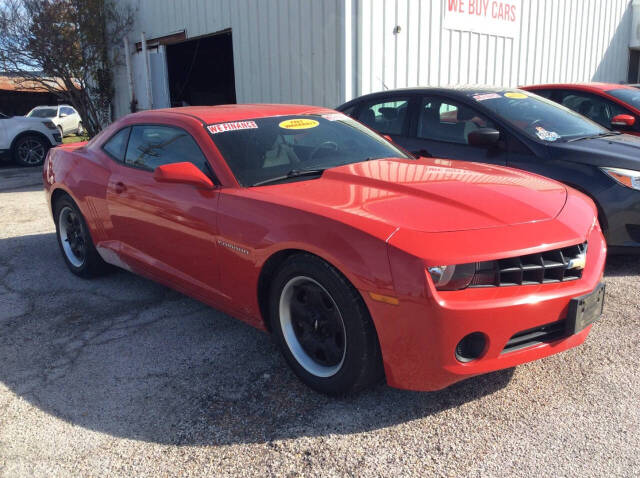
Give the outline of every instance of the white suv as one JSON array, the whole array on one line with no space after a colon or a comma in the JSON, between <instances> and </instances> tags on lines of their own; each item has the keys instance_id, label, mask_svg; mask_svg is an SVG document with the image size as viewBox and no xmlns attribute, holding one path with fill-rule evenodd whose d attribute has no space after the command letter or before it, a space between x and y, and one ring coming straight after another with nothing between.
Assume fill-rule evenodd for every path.
<instances>
[{"instance_id":1,"label":"white suv","mask_svg":"<svg viewBox=\"0 0 640 478\"><path fill-rule=\"evenodd\" d=\"M83 135L84 131L81 118L78 112L72 107L68 105L59 105L57 106L39 106L34 108L26 115L27 117L49 119L57 126L63 136L71 134Z\"/></svg>"},{"instance_id":2,"label":"white suv","mask_svg":"<svg viewBox=\"0 0 640 478\"><path fill-rule=\"evenodd\" d=\"M49 149L62 143L62 138L59 130L51 120L39 118L9 117L0 112L0 157L8 156L22 166L41 166Z\"/></svg>"}]
</instances>

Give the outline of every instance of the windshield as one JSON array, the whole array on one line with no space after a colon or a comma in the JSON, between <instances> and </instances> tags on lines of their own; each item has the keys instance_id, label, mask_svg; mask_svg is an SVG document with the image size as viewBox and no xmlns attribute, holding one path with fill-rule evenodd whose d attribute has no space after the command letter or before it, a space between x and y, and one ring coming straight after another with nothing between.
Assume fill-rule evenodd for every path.
<instances>
[{"instance_id":1,"label":"windshield","mask_svg":"<svg viewBox=\"0 0 640 478\"><path fill-rule=\"evenodd\" d=\"M250 186L283 176L293 171L322 170L333 167L373 159L389 157L410 158L383 138L354 120L340 113L322 115L304 115L271 117L228 123L214 124L207 127L214 142L220 151L240 184L244 186ZM298 176L296 180L309 179L313 176ZM282 178L283 182L294 178Z\"/></svg>"},{"instance_id":2,"label":"windshield","mask_svg":"<svg viewBox=\"0 0 640 478\"><path fill-rule=\"evenodd\" d=\"M640 90L636 89L615 89L606 91L606 93L612 96L621 100L637 109L640 109Z\"/></svg>"},{"instance_id":3,"label":"windshield","mask_svg":"<svg viewBox=\"0 0 640 478\"><path fill-rule=\"evenodd\" d=\"M57 109L53 108L38 108L29 112L27 116L29 117L46 118L56 117L57 115Z\"/></svg>"},{"instance_id":4,"label":"windshield","mask_svg":"<svg viewBox=\"0 0 640 478\"><path fill-rule=\"evenodd\" d=\"M544 98L519 91L506 91L508 92L473 94L472 98L479 102L516 128L532 138L544 141L566 140L575 138L600 135L609 133L609 131L588 119L565 107Z\"/></svg>"}]
</instances>

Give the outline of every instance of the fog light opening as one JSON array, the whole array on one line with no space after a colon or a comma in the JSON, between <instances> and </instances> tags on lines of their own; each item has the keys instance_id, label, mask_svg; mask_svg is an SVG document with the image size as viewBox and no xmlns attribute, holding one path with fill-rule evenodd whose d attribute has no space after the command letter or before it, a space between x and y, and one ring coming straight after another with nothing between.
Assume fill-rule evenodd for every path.
<instances>
[{"instance_id":1,"label":"fog light opening","mask_svg":"<svg viewBox=\"0 0 640 478\"><path fill-rule=\"evenodd\" d=\"M461 362L470 362L481 357L485 351L486 343L486 338L484 334L479 332L475 332L465 336L457 345L455 351L456 359Z\"/></svg>"}]
</instances>

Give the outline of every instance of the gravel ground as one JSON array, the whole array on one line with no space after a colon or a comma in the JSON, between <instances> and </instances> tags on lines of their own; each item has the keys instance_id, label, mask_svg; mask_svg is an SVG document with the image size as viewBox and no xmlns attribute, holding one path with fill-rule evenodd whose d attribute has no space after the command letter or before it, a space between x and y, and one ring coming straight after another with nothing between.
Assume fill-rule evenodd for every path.
<instances>
[{"instance_id":1,"label":"gravel ground","mask_svg":"<svg viewBox=\"0 0 640 478\"><path fill-rule=\"evenodd\" d=\"M40 181L40 172L3 167L0 171L0 476L196 476L200 475L357 476L640 476L640 374L638 363L640 312L640 258L628 256L610 258L606 273L608 295L604 315L582 347L537 362L463 382L435 394L398 391L382 385L355 398L336 400L320 396L304 387L287 368L268 336L182 295L122 271L94 281L80 280L67 271L57 246Z\"/></svg>"}]
</instances>

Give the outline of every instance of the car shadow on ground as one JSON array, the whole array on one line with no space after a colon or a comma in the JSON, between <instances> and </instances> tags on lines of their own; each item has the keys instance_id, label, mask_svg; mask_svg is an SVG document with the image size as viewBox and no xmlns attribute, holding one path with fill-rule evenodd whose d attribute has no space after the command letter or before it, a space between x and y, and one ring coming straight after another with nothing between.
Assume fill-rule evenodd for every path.
<instances>
[{"instance_id":1,"label":"car shadow on ground","mask_svg":"<svg viewBox=\"0 0 640 478\"><path fill-rule=\"evenodd\" d=\"M385 427L434 414L493 393L509 384L513 369L470 379L440 392L424 393L396 390L382 384L353 398L333 399L318 394L303 386L288 368L269 336L198 302L133 274L119 271L95 280L78 279L66 270L53 233L0 239L0 381L13 393L50 414L79 426L115 436L160 443L199 445L266 442L294 437L352 433Z\"/></svg>"},{"instance_id":2,"label":"car shadow on ground","mask_svg":"<svg viewBox=\"0 0 640 478\"><path fill-rule=\"evenodd\" d=\"M605 268L605 279L607 276L614 277L633 275L640 275L640 253L636 254L624 255L608 255Z\"/></svg>"}]
</instances>

